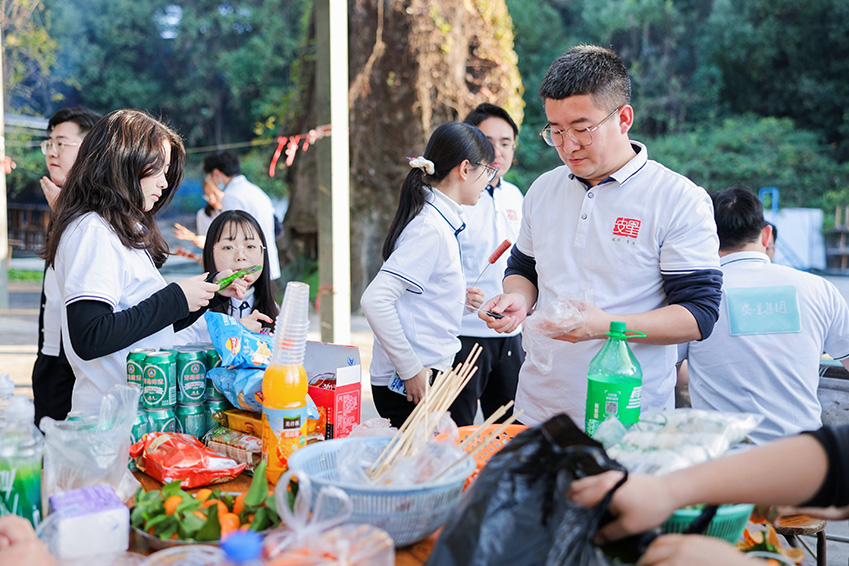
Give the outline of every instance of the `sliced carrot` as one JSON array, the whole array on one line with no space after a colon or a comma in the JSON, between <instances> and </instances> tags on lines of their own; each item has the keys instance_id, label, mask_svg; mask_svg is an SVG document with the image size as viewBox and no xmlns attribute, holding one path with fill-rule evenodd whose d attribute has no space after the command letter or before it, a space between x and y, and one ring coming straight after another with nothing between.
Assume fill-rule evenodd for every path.
<instances>
[{"instance_id":1,"label":"sliced carrot","mask_svg":"<svg viewBox=\"0 0 849 566\"><path fill-rule=\"evenodd\" d=\"M206 502L212 494L212 490L204 488L200 490L194 494L194 498L202 503Z\"/></svg>"},{"instance_id":2,"label":"sliced carrot","mask_svg":"<svg viewBox=\"0 0 849 566\"><path fill-rule=\"evenodd\" d=\"M176 511L178 506L182 501L182 497L179 495L172 495L166 499L163 505L166 515L173 515Z\"/></svg>"}]
</instances>

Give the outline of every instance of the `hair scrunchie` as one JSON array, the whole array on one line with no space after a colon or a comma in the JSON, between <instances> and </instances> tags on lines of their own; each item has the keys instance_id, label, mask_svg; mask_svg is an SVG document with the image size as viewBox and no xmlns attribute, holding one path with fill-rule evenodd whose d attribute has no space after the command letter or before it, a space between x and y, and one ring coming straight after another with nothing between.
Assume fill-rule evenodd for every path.
<instances>
[{"instance_id":1,"label":"hair scrunchie","mask_svg":"<svg viewBox=\"0 0 849 566\"><path fill-rule=\"evenodd\" d=\"M429 175L433 175L435 172L435 167L433 162L421 156L414 158L408 158L411 167L420 169Z\"/></svg>"}]
</instances>

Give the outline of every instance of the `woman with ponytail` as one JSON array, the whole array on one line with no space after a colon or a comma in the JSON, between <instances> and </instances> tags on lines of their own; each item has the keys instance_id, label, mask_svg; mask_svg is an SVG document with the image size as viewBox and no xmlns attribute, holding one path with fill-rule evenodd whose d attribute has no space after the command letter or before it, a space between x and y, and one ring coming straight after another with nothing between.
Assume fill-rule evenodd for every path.
<instances>
[{"instance_id":1,"label":"woman with ponytail","mask_svg":"<svg viewBox=\"0 0 849 566\"><path fill-rule=\"evenodd\" d=\"M410 160L411 169L402 185L399 204L383 247L384 264L361 298L361 306L375 336L370 374L374 401L380 415L399 428L424 394L426 383L436 371L447 370L460 346L458 336L465 303L476 309L483 301L483 293L477 288L466 289L457 236L465 227L460 205L474 205L497 170L488 164L495 158L492 145L476 127L451 121L436 129L429 140L424 155Z\"/></svg>"}]
</instances>

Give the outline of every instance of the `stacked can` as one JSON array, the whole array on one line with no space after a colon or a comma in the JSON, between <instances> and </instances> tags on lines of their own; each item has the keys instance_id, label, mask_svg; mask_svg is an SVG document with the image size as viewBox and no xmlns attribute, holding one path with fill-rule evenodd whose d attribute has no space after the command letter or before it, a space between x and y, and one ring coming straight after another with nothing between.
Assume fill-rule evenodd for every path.
<instances>
[{"instance_id":1,"label":"stacked can","mask_svg":"<svg viewBox=\"0 0 849 566\"><path fill-rule=\"evenodd\" d=\"M225 397L215 386L211 377L207 375L204 407L205 423L207 431L220 425L222 420L219 414L223 411L232 407ZM199 346L204 348L207 360L207 366L208 370L221 366L221 357L211 344L203 344Z\"/></svg>"},{"instance_id":2,"label":"stacked can","mask_svg":"<svg viewBox=\"0 0 849 566\"><path fill-rule=\"evenodd\" d=\"M206 382L206 353L204 349L194 346L178 347L176 357L177 387L177 402L176 415L178 431L201 439L207 431L203 404L205 396Z\"/></svg>"},{"instance_id":3,"label":"stacked can","mask_svg":"<svg viewBox=\"0 0 849 566\"><path fill-rule=\"evenodd\" d=\"M149 352L145 359L143 383L143 402L149 425L149 432L176 432L176 417L174 408L177 400L176 365L176 358L174 354L168 351Z\"/></svg>"}]
</instances>

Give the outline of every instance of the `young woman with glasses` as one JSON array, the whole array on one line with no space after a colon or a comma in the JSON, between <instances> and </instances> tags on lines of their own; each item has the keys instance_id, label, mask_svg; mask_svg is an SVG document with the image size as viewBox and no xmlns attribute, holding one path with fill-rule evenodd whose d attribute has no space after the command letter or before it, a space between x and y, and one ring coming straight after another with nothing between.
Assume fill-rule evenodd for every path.
<instances>
[{"instance_id":1,"label":"young woman with glasses","mask_svg":"<svg viewBox=\"0 0 849 566\"><path fill-rule=\"evenodd\" d=\"M399 205L383 247L384 265L361 297L361 306L375 336L373 355L370 372L374 401L379 414L397 427L401 425L424 394L426 383L434 370L448 370L460 345L458 336L465 303L476 309L482 301L483 293L476 287L466 289L457 236L465 227L460 205L474 205L497 170L488 164L494 160L494 148L481 131L471 125L453 122L438 127L429 140L424 155L410 160L411 169L402 185Z\"/></svg>"},{"instance_id":2,"label":"young woman with glasses","mask_svg":"<svg viewBox=\"0 0 849 566\"><path fill-rule=\"evenodd\" d=\"M113 385L126 383L126 356L134 348L171 348L174 344L174 332L192 324L207 307L243 295L246 285L240 279L221 292L207 273L167 285L158 270L169 253L154 217L171 199L182 179L186 154L181 139L172 129L145 113L135 110L116 110L97 122L81 143L79 153L59 195L45 255L48 265L54 267L62 300L62 340L76 378L72 398L72 413L97 411L104 395ZM232 274L226 271L218 274L219 278Z\"/></svg>"},{"instance_id":3,"label":"young woman with glasses","mask_svg":"<svg viewBox=\"0 0 849 566\"><path fill-rule=\"evenodd\" d=\"M263 266L262 270L245 276L243 280L247 287L242 299L233 298L208 309L235 317L249 330L259 333L264 327L273 331L273 325L279 311L273 293L269 270L265 269L269 261L265 238L257 220L244 210L222 211L209 226L203 252L203 269L210 273L227 270L233 272L256 265ZM190 327L177 333L176 344L209 342L210 338L205 319L201 318Z\"/></svg>"}]
</instances>

